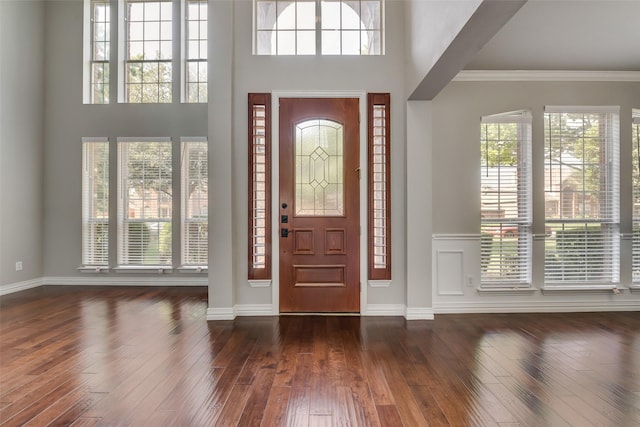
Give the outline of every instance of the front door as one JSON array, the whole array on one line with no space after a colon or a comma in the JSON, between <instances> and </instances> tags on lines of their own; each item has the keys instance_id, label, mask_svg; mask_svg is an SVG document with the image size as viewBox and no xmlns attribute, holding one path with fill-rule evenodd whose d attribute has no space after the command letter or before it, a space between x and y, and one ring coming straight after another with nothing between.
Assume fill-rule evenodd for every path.
<instances>
[{"instance_id":1,"label":"front door","mask_svg":"<svg viewBox=\"0 0 640 427\"><path fill-rule=\"evenodd\" d=\"M280 252L279 256L280 282L280 312L360 312L359 249L359 100L355 98L281 98L279 109L279 160L280 164L279 203Z\"/></svg>"}]
</instances>

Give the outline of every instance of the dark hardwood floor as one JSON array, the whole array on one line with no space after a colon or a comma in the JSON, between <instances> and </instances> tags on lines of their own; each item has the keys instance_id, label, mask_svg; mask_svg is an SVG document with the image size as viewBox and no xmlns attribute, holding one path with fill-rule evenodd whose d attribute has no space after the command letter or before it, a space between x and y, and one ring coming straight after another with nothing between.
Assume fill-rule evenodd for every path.
<instances>
[{"instance_id":1,"label":"dark hardwood floor","mask_svg":"<svg viewBox=\"0 0 640 427\"><path fill-rule=\"evenodd\" d=\"M239 318L234 321L206 322L206 288L43 287L1 297L0 306L0 426L92 425L191 426L519 426L640 426L640 313L491 315L438 315L434 321L406 321L402 318L289 316L258 318Z\"/></svg>"}]
</instances>

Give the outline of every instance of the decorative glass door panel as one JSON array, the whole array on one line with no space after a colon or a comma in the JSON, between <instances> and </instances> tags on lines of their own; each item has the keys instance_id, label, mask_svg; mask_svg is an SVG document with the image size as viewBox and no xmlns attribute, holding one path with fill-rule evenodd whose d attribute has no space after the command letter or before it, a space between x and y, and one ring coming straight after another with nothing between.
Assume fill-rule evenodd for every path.
<instances>
[{"instance_id":1,"label":"decorative glass door panel","mask_svg":"<svg viewBox=\"0 0 640 427\"><path fill-rule=\"evenodd\" d=\"M328 120L307 120L296 125L295 134L295 216L344 216L344 165L343 138L344 130L342 124Z\"/></svg>"}]
</instances>

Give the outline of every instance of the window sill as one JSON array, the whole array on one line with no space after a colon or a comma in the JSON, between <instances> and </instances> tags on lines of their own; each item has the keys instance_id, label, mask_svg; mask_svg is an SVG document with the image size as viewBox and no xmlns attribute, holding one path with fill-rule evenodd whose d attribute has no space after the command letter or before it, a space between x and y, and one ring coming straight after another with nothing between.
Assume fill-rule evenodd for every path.
<instances>
[{"instance_id":1,"label":"window sill","mask_svg":"<svg viewBox=\"0 0 640 427\"><path fill-rule=\"evenodd\" d=\"M368 280L368 283L369 287L374 288L386 288L390 287L391 283L391 280Z\"/></svg>"},{"instance_id":2,"label":"window sill","mask_svg":"<svg viewBox=\"0 0 640 427\"><path fill-rule=\"evenodd\" d=\"M173 267L167 266L119 266L113 269L116 273L132 273L155 274L164 274L173 272Z\"/></svg>"},{"instance_id":3,"label":"window sill","mask_svg":"<svg viewBox=\"0 0 640 427\"><path fill-rule=\"evenodd\" d=\"M631 293L640 293L640 284L634 284L627 289L629 289Z\"/></svg>"},{"instance_id":4,"label":"window sill","mask_svg":"<svg viewBox=\"0 0 640 427\"><path fill-rule=\"evenodd\" d=\"M272 282L271 279L249 279L248 282L250 286L250 287L255 288L266 287L270 287Z\"/></svg>"},{"instance_id":5,"label":"window sill","mask_svg":"<svg viewBox=\"0 0 640 427\"><path fill-rule=\"evenodd\" d=\"M82 266L77 268L78 271L82 273L91 273L96 274L105 273L109 272L110 268L107 266Z\"/></svg>"},{"instance_id":6,"label":"window sill","mask_svg":"<svg viewBox=\"0 0 640 427\"><path fill-rule=\"evenodd\" d=\"M626 288L621 288L615 285L607 284L602 285L549 285L545 286L541 289L543 294L550 293L573 293L577 292L586 293L600 293L605 294L609 293L618 294Z\"/></svg>"},{"instance_id":7,"label":"window sill","mask_svg":"<svg viewBox=\"0 0 640 427\"><path fill-rule=\"evenodd\" d=\"M516 286L518 285L510 287L506 286L502 287L481 287L476 289L479 294L493 294L516 295L521 295L525 294L527 295L531 295L537 292L539 290L536 288L530 287Z\"/></svg>"},{"instance_id":8,"label":"window sill","mask_svg":"<svg viewBox=\"0 0 640 427\"><path fill-rule=\"evenodd\" d=\"M204 274L208 273L208 266L181 266L176 268L176 271L180 273L193 274L199 274L204 273Z\"/></svg>"}]
</instances>

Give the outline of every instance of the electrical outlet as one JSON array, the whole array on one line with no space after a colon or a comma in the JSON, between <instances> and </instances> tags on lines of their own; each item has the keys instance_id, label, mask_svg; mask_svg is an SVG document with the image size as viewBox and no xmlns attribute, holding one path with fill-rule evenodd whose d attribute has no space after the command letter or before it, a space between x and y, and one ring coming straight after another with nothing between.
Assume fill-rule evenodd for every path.
<instances>
[{"instance_id":1,"label":"electrical outlet","mask_svg":"<svg viewBox=\"0 0 640 427\"><path fill-rule=\"evenodd\" d=\"M472 275L468 275L467 280L467 286L472 287L473 285L473 277Z\"/></svg>"},{"instance_id":2,"label":"electrical outlet","mask_svg":"<svg viewBox=\"0 0 640 427\"><path fill-rule=\"evenodd\" d=\"M15 267L16 271L20 271L24 268L23 267L22 261L16 261Z\"/></svg>"}]
</instances>

